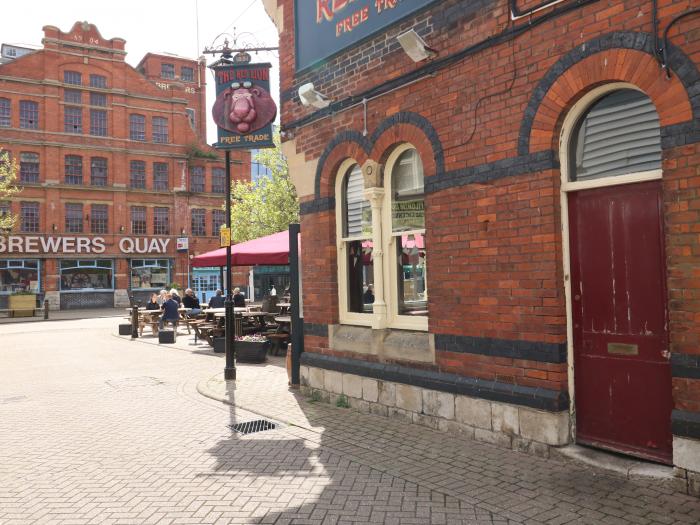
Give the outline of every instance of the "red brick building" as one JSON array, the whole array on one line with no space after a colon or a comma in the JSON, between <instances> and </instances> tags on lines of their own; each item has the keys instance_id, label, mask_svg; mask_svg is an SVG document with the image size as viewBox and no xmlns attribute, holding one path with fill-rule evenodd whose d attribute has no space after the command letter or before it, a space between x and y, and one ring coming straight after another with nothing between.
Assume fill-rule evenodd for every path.
<instances>
[{"instance_id":1,"label":"red brick building","mask_svg":"<svg viewBox=\"0 0 700 525\"><path fill-rule=\"evenodd\" d=\"M172 282L186 287L189 277L189 256L218 247L218 228L224 221L225 169L217 152L206 145L205 62L169 55L147 54L136 69L125 63L125 41L120 38L104 39L94 25L77 22L67 34L52 26L44 27L43 48L0 65L0 145L18 164L21 193L0 205L19 219L14 231L0 239L0 307L16 291L33 291L49 300L53 308L129 305L128 295L142 298ZM249 156L234 153L233 178L249 178ZM178 239L188 239L190 249L177 249Z\"/></svg>"},{"instance_id":2,"label":"red brick building","mask_svg":"<svg viewBox=\"0 0 700 525\"><path fill-rule=\"evenodd\" d=\"M312 2L266 0L267 11L280 28L282 128L292 176L302 201L303 288L305 349L302 359L302 385L331 399L344 394L353 406L537 454L549 454L549 447L578 442L674 465L691 490L700 493L700 211L700 18L689 0L634 1L486 0Z\"/></svg>"}]
</instances>

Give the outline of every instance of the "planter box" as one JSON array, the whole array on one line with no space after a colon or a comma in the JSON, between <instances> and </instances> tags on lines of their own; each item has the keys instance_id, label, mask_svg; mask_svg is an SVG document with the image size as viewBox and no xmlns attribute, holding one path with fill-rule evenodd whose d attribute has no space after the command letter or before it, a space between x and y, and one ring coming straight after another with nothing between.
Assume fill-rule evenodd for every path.
<instances>
[{"instance_id":1,"label":"planter box","mask_svg":"<svg viewBox=\"0 0 700 525\"><path fill-rule=\"evenodd\" d=\"M267 353L271 345L269 341L259 342L239 341L235 341L236 360L239 362L250 363L263 363L266 359Z\"/></svg>"},{"instance_id":2,"label":"planter box","mask_svg":"<svg viewBox=\"0 0 700 525\"><path fill-rule=\"evenodd\" d=\"M124 324L119 324L119 335L129 335L129 337L132 333L132 325L130 324L122 323Z\"/></svg>"},{"instance_id":3,"label":"planter box","mask_svg":"<svg viewBox=\"0 0 700 525\"><path fill-rule=\"evenodd\" d=\"M9 298L8 309L12 310L12 317L30 317L34 315L36 308L36 295L32 294L30 295L10 295Z\"/></svg>"},{"instance_id":4,"label":"planter box","mask_svg":"<svg viewBox=\"0 0 700 525\"><path fill-rule=\"evenodd\" d=\"M214 337L213 340L213 351L216 353L225 353L225 346L226 338L224 337Z\"/></svg>"}]
</instances>

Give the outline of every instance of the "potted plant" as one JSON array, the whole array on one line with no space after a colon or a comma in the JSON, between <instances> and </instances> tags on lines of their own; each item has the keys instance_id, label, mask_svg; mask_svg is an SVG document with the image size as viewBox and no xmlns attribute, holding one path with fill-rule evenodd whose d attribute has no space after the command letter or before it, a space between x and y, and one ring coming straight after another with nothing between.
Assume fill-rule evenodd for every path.
<instances>
[{"instance_id":1,"label":"potted plant","mask_svg":"<svg viewBox=\"0 0 700 525\"><path fill-rule=\"evenodd\" d=\"M236 360L240 362L261 363L266 360L267 353L271 345L270 341L265 337L259 334L253 334L235 338L235 344Z\"/></svg>"},{"instance_id":2,"label":"potted plant","mask_svg":"<svg viewBox=\"0 0 700 525\"><path fill-rule=\"evenodd\" d=\"M11 315L15 317L30 317L34 315L36 308L36 293L28 291L21 291L11 294L9 297L8 309L12 311Z\"/></svg>"}]
</instances>

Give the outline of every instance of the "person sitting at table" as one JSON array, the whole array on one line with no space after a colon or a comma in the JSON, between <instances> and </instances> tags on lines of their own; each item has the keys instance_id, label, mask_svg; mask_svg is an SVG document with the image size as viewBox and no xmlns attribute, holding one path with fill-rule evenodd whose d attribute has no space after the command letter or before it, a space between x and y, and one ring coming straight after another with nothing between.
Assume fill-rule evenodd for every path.
<instances>
[{"instance_id":1,"label":"person sitting at table","mask_svg":"<svg viewBox=\"0 0 700 525\"><path fill-rule=\"evenodd\" d=\"M246 304L245 303L245 296L240 292L240 288L236 287L233 291L233 299L234 307L241 307L245 308Z\"/></svg>"},{"instance_id":2,"label":"person sitting at table","mask_svg":"<svg viewBox=\"0 0 700 525\"><path fill-rule=\"evenodd\" d=\"M225 302L222 290L218 289L215 296L210 298L209 303L209 308L222 308L225 306Z\"/></svg>"},{"instance_id":3,"label":"person sitting at table","mask_svg":"<svg viewBox=\"0 0 700 525\"><path fill-rule=\"evenodd\" d=\"M159 295L155 293L152 293L152 294L149 301L146 305L146 310L160 310L161 306L159 303Z\"/></svg>"},{"instance_id":4,"label":"person sitting at table","mask_svg":"<svg viewBox=\"0 0 700 525\"><path fill-rule=\"evenodd\" d=\"M165 302L166 298L167 290L163 289L159 292L158 301L159 304L162 308L162 304Z\"/></svg>"},{"instance_id":5,"label":"person sitting at table","mask_svg":"<svg viewBox=\"0 0 700 525\"><path fill-rule=\"evenodd\" d=\"M179 306L182 302L182 300L177 291L177 289L173 288L169 292L173 300L177 302Z\"/></svg>"},{"instance_id":6,"label":"person sitting at table","mask_svg":"<svg viewBox=\"0 0 700 525\"><path fill-rule=\"evenodd\" d=\"M166 299L162 306L163 314L160 319L159 324L159 328L163 329L165 321L167 321L173 324L174 331L176 331L179 318L179 304L175 301L170 293L166 293Z\"/></svg>"},{"instance_id":7,"label":"person sitting at table","mask_svg":"<svg viewBox=\"0 0 700 525\"><path fill-rule=\"evenodd\" d=\"M186 289L184 298L182 300L182 305L186 308L190 309L188 316L195 316L201 313L201 308L200 303L191 288Z\"/></svg>"}]
</instances>

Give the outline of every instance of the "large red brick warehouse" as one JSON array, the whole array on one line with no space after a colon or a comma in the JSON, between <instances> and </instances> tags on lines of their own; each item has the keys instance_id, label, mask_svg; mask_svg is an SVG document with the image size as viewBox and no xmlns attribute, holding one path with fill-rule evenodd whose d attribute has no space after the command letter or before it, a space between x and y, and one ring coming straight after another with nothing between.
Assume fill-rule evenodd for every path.
<instances>
[{"instance_id":1,"label":"large red brick warehouse","mask_svg":"<svg viewBox=\"0 0 700 525\"><path fill-rule=\"evenodd\" d=\"M282 131L292 177L302 201L302 271L305 351L301 359L302 388L333 402L342 396L354 407L544 456L554 448L574 442L671 465L690 491L700 493L700 17L695 3L688 0L639 1L569 0L316 1L266 0L265 4L280 33Z\"/></svg>"}]
</instances>

